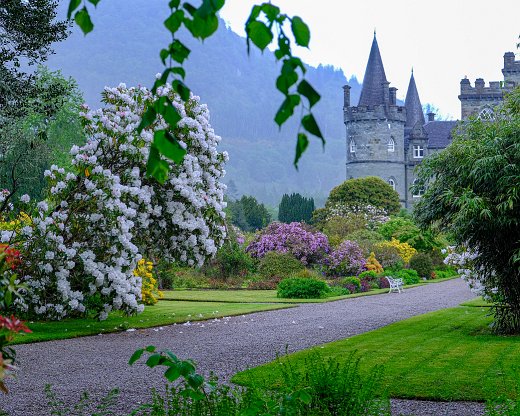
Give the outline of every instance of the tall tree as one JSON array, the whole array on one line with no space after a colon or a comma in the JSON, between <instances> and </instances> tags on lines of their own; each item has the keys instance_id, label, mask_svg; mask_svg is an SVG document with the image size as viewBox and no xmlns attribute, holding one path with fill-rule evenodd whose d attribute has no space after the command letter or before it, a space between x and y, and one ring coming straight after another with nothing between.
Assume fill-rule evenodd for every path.
<instances>
[{"instance_id":1,"label":"tall tree","mask_svg":"<svg viewBox=\"0 0 520 416\"><path fill-rule=\"evenodd\" d=\"M279 206L278 217L279 221L287 223L303 221L307 223L310 223L315 206L313 198L308 198L304 197L298 193L294 193L290 195L284 194Z\"/></svg>"},{"instance_id":2,"label":"tall tree","mask_svg":"<svg viewBox=\"0 0 520 416\"><path fill-rule=\"evenodd\" d=\"M434 226L451 234L459 244L469 249L474 255L475 270L486 295L494 302L494 329L501 333L520 333L520 140L520 86L505 99L503 108L496 108L493 121L474 119L462 126L463 130L448 148L424 161L419 167L419 179L414 188L426 187L426 192L414 209L414 214L422 226Z\"/></svg>"},{"instance_id":3,"label":"tall tree","mask_svg":"<svg viewBox=\"0 0 520 416\"><path fill-rule=\"evenodd\" d=\"M30 66L44 62L52 51L51 44L65 39L68 34L68 22L56 21L56 9L58 2L54 0L1 0L0 5L0 111L4 113L4 117L12 112L20 114L19 105L32 91L31 76L22 70L22 65Z\"/></svg>"}]
</instances>

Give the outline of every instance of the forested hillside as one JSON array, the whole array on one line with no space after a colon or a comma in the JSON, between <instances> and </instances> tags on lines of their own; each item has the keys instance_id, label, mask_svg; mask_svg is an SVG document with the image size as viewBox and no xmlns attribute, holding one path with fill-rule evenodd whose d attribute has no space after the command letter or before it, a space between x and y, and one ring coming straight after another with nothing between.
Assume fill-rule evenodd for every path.
<instances>
[{"instance_id":1,"label":"forested hillside","mask_svg":"<svg viewBox=\"0 0 520 416\"><path fill-rule=\"evenodd\" d=\"M271 52L246 54L245 39L234 33L221 22L219 31L202 45L186 36L187 43L192 50L187 66L187 85L209 105L213 127L223 139L221 146L230 152L226 181L233 179L240 194L252 194L267 204L276 205L284 193L298 192L304 195L313 196L319 206L332 187L344 180L345 142L342 115L342 87L347 81L342 71L327 66L309 67L307 77L322 95L322 100L316 107L317 118L327 139L325 152L316 141L304 156L298 173L292 165L297 127L296 119L289 123L280 132L272 119L283 98L273 85L278 71ZM85 38L77 31L66 41L56 46L56 54L49 61L50 66L76 78L88 103L93 106L99 105L100 93L104 85L116 85L122 81L130 85L141 84L151 86L154 74L162 70L157 51L169 41L161 23L165 16L164 2L160 0L113 0L100 3L101 13L93 14L97 29ZM361 86L352 78L349 83L352 87L352 101L357 102Z\"/></svg>"}]
</instances>

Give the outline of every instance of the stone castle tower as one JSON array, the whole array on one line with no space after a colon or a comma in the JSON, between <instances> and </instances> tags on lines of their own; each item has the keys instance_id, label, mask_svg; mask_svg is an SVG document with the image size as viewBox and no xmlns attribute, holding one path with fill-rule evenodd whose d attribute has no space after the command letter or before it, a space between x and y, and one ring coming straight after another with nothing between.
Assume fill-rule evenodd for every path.
<instances>
[{"instance_id":1,"label":"stone castle tower","mask_svg":"<svg viewBox=\"0 0 520 416\"><path fill-rule=\"evenodd\" d=\"M403 207L410 208L422 196L422 192L413 193L409 190L415 179L415 169L427 155L445 148L452 142L452 132L459 121L437 121L433 113L428 114L428 120L425 119L414 76L412 71L404 106L398 105L396 99L396 89L387 81L375 33L364 77L361 95L357 106L352 106L350 100L350 87L345 84L343 110L346 129L346 179L370 176L378 176L390 184L398 193ZM505 93L520 84L520 61L515 61L515 53L509 52L504 55L504 82L491 82L489 87L485 87L482 79L477 79L473 88L467 79L461 80L461 95L462 121L473 115L492 115L493 107L502 101Z\"/></svg>"}]
</instances>

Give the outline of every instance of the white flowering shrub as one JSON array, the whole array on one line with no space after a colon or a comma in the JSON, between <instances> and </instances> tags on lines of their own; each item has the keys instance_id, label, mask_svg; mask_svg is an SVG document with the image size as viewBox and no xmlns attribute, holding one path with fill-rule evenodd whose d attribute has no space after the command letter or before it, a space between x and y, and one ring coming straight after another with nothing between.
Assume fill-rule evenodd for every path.
<instances>
[{"instance_id":1,"label":"white flowering shrub","mask_svg":"<svg viewBox=\"0 0 520 416\"><path fill-rule=\"evenodd\" d=\"M54 319L96 311L103 320L112 309L132 313L141 311L141 279L132 273L140 259L158 257L188 265L202 265L205 259L214 255L225 237L223 196L225 185L219 181L225 173L223 167L228 155L216 151L220 139L209 125L209 110L194 97L183 104L167 85L157 91L157 96L168 96L182 118L173 134L188 153L179 166L165 159L172 170L163 185L146 176L146 163L155 132L167 126L161 118L139 134L136 129L146 106L154 101L154 96L146 88L127 88L123 83L118 88L106 88L103 95L107 107L94 111L86 111L83 115L89 140L83 147L74 146L71 151L75 174L53 165L45 174L49 182L49 197L39 204L32 225L23 227L19 232L18 239L23 261L21 279L28 287L25 308L28 312Z\"/></svg>"},{"instance_id":2,"label":"white flowering shrub","mask_svg":"<svg viewBox=\"0 0 520 416\"><path fill-rule=\"evenodd\" d=\"M483 296L487 300L491 300L491 295L495 290L488 291L482 281L481 277L475 264L475 260L478 256L478 253L470 250L468 248L462 247L449 246L446 250L442 250L443 254L447 254L444 261L448 265L455 267L460 276L468 285L472 292L479 296Z\"/></svg>"}]
</instances>

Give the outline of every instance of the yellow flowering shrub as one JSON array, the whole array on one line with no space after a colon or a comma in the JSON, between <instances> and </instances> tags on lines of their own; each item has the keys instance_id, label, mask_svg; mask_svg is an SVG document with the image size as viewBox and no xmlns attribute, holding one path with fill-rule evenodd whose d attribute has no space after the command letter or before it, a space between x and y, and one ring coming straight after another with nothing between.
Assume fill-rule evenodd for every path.
<instances>
[{"instance_id":1,"label":"yellow flowering shrub","mask_svg":"<svg viewBox=\"0 0 520 416\"><path fill-rule=\"evenodd\" d=\"M367 271L373 271L377 273L379 273L383 272L383 268L379 262L376 258L374 252L371 252L367 260L366 261L365 267Z\"/></svg>"},{"instance_id":2,"label":"yellow flowering shrub","mask_svg":"<svg viewBox=\"0 0 520 416\"><path fill-rule=\"evenodd\" d=\"M153 273L153 263L142 258L138 263L137 267L133 272L135 276L141 277L142 281L142 286L141 290L143 303L147 305L152 305L156 304L159 299L163 297L163 293L158 290L158 281L154 278Z\"/></svg>"},{"instance_id":3,"label":"yellow flowering shrub","mask_svg":"<svg viewBox=\"0 0 520 416\"><path fill-rule=\"evenodd\" d=\"M407 243L402 243L398 240L392 237L391 241L385 241L377 244L377 246L382 247L392 247L396 249L400 258L402 259L405 264L408 264L413 255L417 253L417 250L411 246Z\"/></svg>"},{"instance_id":4,"label":"yellow flowering shrub","mask_svg":"<svg viewBox=\"0 0 520 416\"><path fill-rule=\"evenodd\" d=\"M20 212L17 218L13 220L8 220L0 217L0 230L13 231L17 231L21 228L27 225L32 225L32 220L30 216L24 212Z\"/></svg>"}]
</instances>

